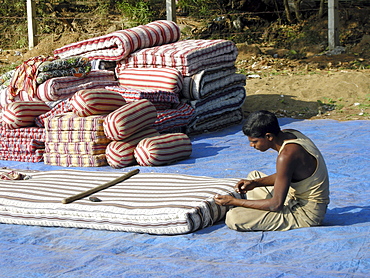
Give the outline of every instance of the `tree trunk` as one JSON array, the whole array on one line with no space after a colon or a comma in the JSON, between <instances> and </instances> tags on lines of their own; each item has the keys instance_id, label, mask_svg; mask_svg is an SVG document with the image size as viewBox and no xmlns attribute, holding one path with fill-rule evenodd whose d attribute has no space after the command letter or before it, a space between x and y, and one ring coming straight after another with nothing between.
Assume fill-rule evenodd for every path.
<instances>
[{"instance_id":1,"label":"tree trunk","mask_svg":"<svg viewBox=\"0 0 370 278\"><path fill-rule=\"evenodd\" d=\"M324 4L325 0L320 0L319 15L318 13L319 18L323 17L324 13Z\"/></svg>"},{"instance_id":2,"label":"tree trunk","mask_svg":"<svg viewBox=\"0 0 370 278\"><path fill-rule=\"evenodd\" d=\"M302 0L294 0L295 13L297 20L298 21L302 21L302 15L300 11L300 8Z\"/></svg>"},{"instance_id":3,"label":"tree trunk","mask_svg":"<svg viewBox=\"0 0 370 278\"><path fill-rule=\"evenodd\" d=\"M288 22L291 23L292 21L292 17L291 17L289 5L288 0L285 0L283 1L286 15Z\"/></svg>"}]
</instances>

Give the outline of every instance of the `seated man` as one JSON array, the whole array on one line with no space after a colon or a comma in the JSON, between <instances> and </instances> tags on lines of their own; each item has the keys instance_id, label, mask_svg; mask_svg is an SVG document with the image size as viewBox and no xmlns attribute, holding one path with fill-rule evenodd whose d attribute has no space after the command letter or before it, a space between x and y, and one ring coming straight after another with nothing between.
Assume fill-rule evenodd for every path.
<instances>
[{"instance_id":1,"label":"seated man","mask_svg":"<svg viewBox=\"0 0 370 278\"><path fill-rule=\"evenodd\" d=\"M240 180L235 187L236 193L246 194L247 199L241 199L228 195L217 195L213 198L218 205L236 206L227 212L226 223L229 228L241 231L281 231L298 228L320 225L324 218L329 200L329 182L327 169L321 153L311 140L298 131L294 130L281 130L275 115L267 111L258 111L249 115L243 127L243 132L247 136L251 146L263 152L271 148L278 152L276 164L276 173L269 176L257 171L251 172L246 179Z\"/></svg>"}]
</instances>

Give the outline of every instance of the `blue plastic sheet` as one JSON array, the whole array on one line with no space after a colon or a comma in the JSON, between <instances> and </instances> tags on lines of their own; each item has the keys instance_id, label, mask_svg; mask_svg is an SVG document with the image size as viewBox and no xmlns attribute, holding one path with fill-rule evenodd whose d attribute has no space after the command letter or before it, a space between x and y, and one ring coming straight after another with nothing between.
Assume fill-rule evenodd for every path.
<instances>
[{"instance_id":1,"label":"blue plastic sheet","mask_svg":"<svg viewBox=\"0 0 370 278\"><path fill-rule=\"evenodd\" d=\"M167 236L68 228L57 228L0 224L0 277L217 277L369 277L370 269L370 186L369 181L370 151L369 147L370 121L357 121L339 122L332 120L296 120L284 118L280 120L282 128L292 128L300 130L312 139L323 153L328 167L331 187L331 201L323 226L293 230L284 232L238 232L228 229L222 221L211 227L190 234ZM243 178L252 170L259 170L269 174L274 173L276 151L259 152L251 148L239 125L230 127L222 131L200 135L192 137L193 153L190 158L175 164L161 167L133 167L118 170L110 167L82 168L76 169L100 171L127 171L138 168L143 172L155 172L178 173L202 176ZM23 163L7 161L0 161L0 166L16 169L51 170L62 168L41 163Z\"/></svg>"}]
</instances>

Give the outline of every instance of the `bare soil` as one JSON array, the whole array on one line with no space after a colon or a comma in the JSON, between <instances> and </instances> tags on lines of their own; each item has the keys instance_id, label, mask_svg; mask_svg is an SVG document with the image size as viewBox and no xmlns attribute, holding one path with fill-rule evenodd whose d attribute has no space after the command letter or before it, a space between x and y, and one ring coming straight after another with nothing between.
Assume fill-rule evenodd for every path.
<instances>
[{"instance_id":1,"label":"bare soil","mask_svg":"<svg viewBox=\"0 0 370 278\"><path fill-rule=\"evenodd\" d=\"M360 120L370 120L370 71L365 63L370 57L370 42L369 35L364 34L363 39L349 50L342 54L323 53L316 45L307 45L305 48L307 55L299 58L290 56L290 51L283 48L276 49L260 45L237 44L239 52L236 64L239 72L244 74L248 77L246 86L247 96L243 108L246 115L252 111L263 109L272 111L280 117L287 117L311 119ZM16 65L32 57L43 55L53 55L53 50L67 44L88 38L86 34L76 32L63 34L53 34L43 38L35 48L31 50L26 49L6 50L0 51L0 73L12 66ZM180 18L180 28L194 27L194 23ZM105 34L114 31L118 28L114 26L110 29L105 29ZM97 30L96 34L102 35L102 30Z\"/></svg>"}]
</instances>

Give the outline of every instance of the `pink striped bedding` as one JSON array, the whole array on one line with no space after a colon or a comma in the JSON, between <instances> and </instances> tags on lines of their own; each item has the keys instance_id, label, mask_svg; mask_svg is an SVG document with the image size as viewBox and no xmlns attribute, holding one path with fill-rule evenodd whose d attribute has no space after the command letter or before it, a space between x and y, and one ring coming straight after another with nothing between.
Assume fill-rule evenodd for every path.
<instances>
[{"instance_id":1,"label":"pink striped bedding","mask_svg":"<svg viewBox=\"0 0 370 278\"><path fill-rule=\"evenodd\" d=\"M139 142L134 151L135 158L139 165L144 166L159 166L169 164L181 160L188 158L192 152L192 146L191 142L189 138L186 134L180 133L170 133L143 139Z\"/></svg>"},{"instance_id":2,"label":"pink striped bedding","mask_svg":"<svg viewBox=\"0 0 370 278\"><path fill-rule=\"evenodd\" d=\"M67 113L72 111L72 108L70 104L70 99L68 98L57 103L50 111L39 116L35 118L35 122L36 126L41 127L45 127L45 120L47 120L47 119L58 115Z\"/></svg>"},{"instance_id":3,"label":"pink striped bedding","mask_svg":"<svg viewBox=\"0 0 370 278\"><path fill-rule=\"evenodd\" d=\"M78 116L83 117L87 117L93 115L99 115L108 114L121 107L126 104L126 102L122 95L116 92L104 89L87 89L78 91L73 95L69 101L73 112Z\"/></svg>"},{"instance_id":4,"label":"pink striped bedding","mask_svg":"<svg viewBox=\"0 0 370 278\"><path fill-rule=\"evenodd\" d=\"M136 100L146 99L153 103L154 105L158 103L159 104L163 103L176 104L180 103L179 96L178 94L170 91L164 91L152 89L148 89L132 88L120 86L113 87L106 87L106 89L112 91L120 93L127 102L138 101Z\"/></svg>"},{"instance_id":5,"label":"pink striped bedding","mask_svg":"<svg viewBox=\"0 0 370 278\"><path fill-rule=\"evenodd\" d=\"M118 67L116 72L120 86L125 87L137 89L148 89L162 91L167 91L175 93L179 93L182 89L183 85L183 76L177 69L165 67L161 68L125 68L123 69Z\"/></svg>"},{"instance_id":6,"label":"pink striped bedding","mask_svg":"<svg viewBox=\"0 0 370 278\"><path fill-rule=\"evenodd\" d=\"M121 141L113 141L107 146L106 153L107 160L109 165L114 168L123 168L136 163L134 155L134 151L138 143L143 139L151 137L160 135L157 130L151 128L147 128L140 131Z\"/></svg>"},{"instance_id":7,"label":"pink striped bedding","mask_svg":"<svg viewBox=\"0 0 370 278\"><path fill-rule=\"evenodd\" d=\"M46 131L45 137L45 141L46 143L53 142L64 143L87 142L92 142L98 144L105 144L110 142L111 140L107 138L104 132L105 131Z\"/></svg>"},{"instance_id":8,"label":"pink striped bedding","mask_svg":"<svg viewBox=\"0 0 370 278\"><path fill-rule=\"evenodd\" d=\"M67 77L56 77L48 80L42 84L38 86L36 95L39 100L46 101L54 101L64 99L70 97L75 93L80 90L87 89L91 89L104 88L107 86L117 86L119 81L116 81L115 73L111 71L103 70L96 70L91 72L85 77L75 77L71 76Z\"/></svg>"},{"instance_id":9,"label":"pink striped bedding","mask_svg":"<svg viewBox=\"0 0 370 278\"><path fill-rule=\"evenodd\" d=\"M178 128L185 127L189 123L192 118L194 114L194 109L189 105L185 103L182 103L173 109L161 110L157 111L157 118L153 125L153 127L161 133L164 133Z\"/></svg>"},{"instance_id":10,"label":"pink striped bedding","mask_svg":"<svg viewBox=\"0 0 370 278\"><path fill-rule=\"evenodd\" d=\"M78 132L87 131L99 131L104 132L103 123L107 115L94 115L86 117L80 117L73 113L64 113L66 114L57 115L47 119L45 122L45 128L49 131L74 131Z\"/></svg>"},{"instance_id":11,"label":"pink striped bedding","mask_svg":"<svg viewBox=\"0 0 370 278\"><path fill-rule=\"evenodd\" d=\"M106 166L107 164L106 158L105 154L92 155L88 154L89 155L79 154L69 154L49 153L44 153L44 163L50 165L60 166L65 167L95 167Z\"/></svg>"},{"instance_id":12,"label":"pink striped bedding","mask_svg":"<svg viewBox=\"0 0 370 278\"><path fill-rule=\"evenodd\" d=\"M32 162L34 163L43 161L43 157L44 151L43 149L38 149L34 151L21 151L5 150L1 150L0 153L0 160L16 161L23 162Z\"/></svg>"},{"instance_id":13,"label":"pink striped bedding","mask_svg":"<svg viewBox=\"0 0 370 278\"><path fill-rule=\"evenodd\" d=\"M102 144L89 141L90 142L75 142L71 143L61 142L46 142L45 145L45 153L77 154L88 154L90 155L105 154L105 153L108 143L102 143Z\"/></svg>"},{"instance_id":14,"label":"pink striped bedding","mask_svg":"<svg viewBox=\"0 0 370 278\"><path fill-rule=\"evenodd\" d=\"M119 141L123 140L128 137L136 133L145 128L151 127L156 120L157 116L157 112L156 109L151 102L145 99L129 103L113 112L108 115L103 123L104 131L107 137L112 140Z\"/></svg>"},{"instance_id":15,"label":"pink striped bedding","mask_svg":"<svg viewBox=\"0 0 370 278\"><path fill-rule=\"evenodd\" d=\"M46 144L42 141L26 138L11 138L1 137L0 140L0 150L4 150L23 151L32 152L38 149L44 149Z\"/></svg>"},{"instance_id":16,"label":"pink striped bedding","mask_svg":"<svg viewBox=\"0 0 370 278\"><path fill-rule=\"evenodd\" d=\"M118 31L105 35L70 44L54 50L54 55L64 58L78 55L92 59L99 59L107 61L117 61L122 59L131 53L139 49L160 45L177 41L180 37L180 28L175 22L164 20L157 20L146 25L142 25L128 29Z\"/></svg>"},{"instance_id":17,"label":"pink striped bedding","mask_svg":"<svg viewBox=\"0 0 370 278\"><path fill-rule=\"evenodd\" d=\"M29 127L14 129L8 129L1 125L0 130L0 138L22 138L33 139L45 142L45 130L44 128L34 127Z\"/></svg>"},{"instance_id":18,"label":"pink striped bedding","mask_svg":"<svg viewBox=\"0 0 370 278\"><path fill-rule=\"evenodd\" d=\"M129 68L159 68L166 67L175 68L181 72L184 77L193 75L208 68L216 67L221 65L226 66L233 66L237 57L238 52L236 45L231 40L188 40L180 41L169 44L142 49L134 52L122 60L118 61L116 70L119 71Z\"/></svg>"}]
</instances>

